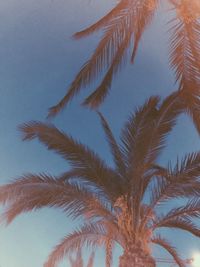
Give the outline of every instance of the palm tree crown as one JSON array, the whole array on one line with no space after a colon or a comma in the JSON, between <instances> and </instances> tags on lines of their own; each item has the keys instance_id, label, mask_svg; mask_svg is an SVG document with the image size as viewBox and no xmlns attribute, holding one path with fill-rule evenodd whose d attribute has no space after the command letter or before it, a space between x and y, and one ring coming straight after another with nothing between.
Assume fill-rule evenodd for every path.
<instances>
[{"instance_id":1,"label":"palm tree crown","mask_svg":"<svg viewBox=\"0 0 200 267\"><path fill-rule=\"evenodd\" d=\"M117 143L105 118L99 113L101 122L114 159L115 167L111 167L87 146L75 140L52 125L39 122L31 122L21 126L24 140L39 139L47 148L56 152L69 162L71 169L57 178L46 174L27 174L9 184L0 187L0 202L7 206L4 216L8 224L18 215L23 212L27 212L47 206L61 209L74 219L82 218L82 225L73 232L67 235L55 248L46 262L45 267L56 267L60 260L86 245L94 249L100 246L104 246L106 253L106 267L111 266L113 248L117 242L123 249L123 254L120 258L119 267L138 267L142 266L149 267L155 266L151 250L153 244L161 246L169 252L180 267L185 266L175 249L165 238L161 236L162 227L174 228L186 231L200 238L200 230L192 219L200 216L200 203L199 199L200 189L200 152L188 154L182 160L178 160L174 167L169 163L167 168L158 164L158 159L165 146L166 138L176 123L177 116L183 112L183 103L173 94L160 103L159 97L152 97L141 107L136 110L129 118L122 130L120 144ZM185 200L182 206L174 206L169 212L165 212L164 205L177 198ZM162 205L162 213L159 212Z\"/></svg>"},{"instance_id":2,"label":"palm tree crown","mask_svg":"<svg viewBox=\"0 0 200 267\"><path fill-rule=\"evenodd\" d=\"M169 60L171 68L174 70L175 78L178 83L178 89L181 91L186 103L186 109L192 117L198 129L200 130L199 113L199 106L200 60L200 5L198 0L120 0L114 8L106 15L97 22L86 29L75 34L76 39L88 36L99 30L103 30L103 36L94 52L90 58L83 66L76 76L63 99L56 105L50 109L49 116L53 116L63 109L70 100L83 88L87 86L100 75L104 75L100 84L94 92L85 99L84 104L92 108L96 108L103 102L109 91L115 74L119 72L130 51L130 47L132 47L131 61L133 62L138 49L139 44L144 32L151 23L160 4L168 4L170 12L167 17L169 21L167 24L170 35L169 46Z\"/></svg>"}]
</instances>

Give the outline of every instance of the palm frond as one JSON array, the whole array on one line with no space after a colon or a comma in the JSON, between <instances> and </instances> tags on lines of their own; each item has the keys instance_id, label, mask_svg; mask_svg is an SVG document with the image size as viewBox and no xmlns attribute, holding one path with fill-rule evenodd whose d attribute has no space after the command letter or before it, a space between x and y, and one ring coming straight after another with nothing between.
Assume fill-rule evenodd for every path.
<instances>
[{"instance_id":1,"label":"palm frond","mask_svg":"<svg viewBox=\"0 0 200 267\"><path fill-rule=\"evenodd\" d=\"M199 108L199 92L200 80L200 62L199 64L200 56L200 25L199 18L196 13L197 12L200 16L200 9L198 6L195 10L195 1L191 4L187 1L181 1L181 3L175 5L176 14L176 18L171 20L170 36L170 60L171 66L174 70L176 78L176 80L179 84L179 89L183 91L182 93L182 97L185 102L186 110L192 118L197 129L200 134L200 126L199 119L200 115Z\"/></svg>"},{"instance_id":2,"label":"palm frond","mask_svg":"<svg viewBox=\"0 0 200 267\"><path fill-rule=\"evenodd\" d=\"M120 16L109 24L105 30L104 35L91 57L83 66L71 84L66 94L60 102L49 110L49 117L54 116L63 109L70 100L77 94L78 94L81 89L86 87L100 75L104 71L110 67L112 63L116 53L126 37L126 30L130 35L129 31L132 24L132 18L128 12L129 15L125 17L124 16Z\"/></svg>"},{"instance_id":3,"label":"palm frond","mask_svg":"<svg viewBox=\"0 0 200 267\"><path fill-rule=\"evenodd\" d=\"M120 1L119 6L101 21L85 31L76 35L77 36L82 36L92 32L102 27L104 28L104 34L97 47L91 57L81 69L71 84L66 94L58 104L49 109L49 117L54 116L63 109L72 98L83 88L84 88L90 84L101 74L106 70L106 74L101 84L95 92L86 99L85 103L90 105L93 107L97 107L104 99L111 85L112 78L116 72L118 72L120 66L126 49L130 45L131 36L135 35L134 40L135 43L134 48L134 54L135 54L140 40L143 33L148 24L150 23L157 7L157 0L145 0L139 1L136 0L132 1ZM134 55L132 55L133 60Z\"/></svg>"},{"instance_id":4,"label":"palm frond","mask_svg":"<svg viewBox=\"0 0 200 267\"><path fill-rule=\"evenodd\" d=\"M79 172L79 177L82 177L97 184L110 191L117 192L115 191L121 192L121 184L117 183L120 182L117 178L117 174L110 168L106 164L99 156L88 147L75 140L71 137L57 129L54 125L48 124L33 121L23 125L19 128L23 134L23 140L31 140L35 138L39 139L48 149L54 151L60 155L69 162L72 167L74 171ZM114 190L113 186L119 188Z\"/></svg>"},{"instance_id":5,"label":"palm frond","mask_svg":"<svg viewBox=\"0 0 200 267\"><path fill-rule=\"evenodd\" d=\"M180 85L179 88L189 90L194 89L199 84L200 74L199 76L200 66L199 62L200 56L200 24L198 19L193 19L193 14L190 13L190 9L194 4L191 5L185 1L181 1L180 5L175 5L176 14L176 18L172 19L170 23L171 25L170 32L171 36L170 41L170 61L171 65L175 72L176 78ZM185 16L190 16L191 21L189 22Z\"/></svg>"},{"instance_id":6,"label":"palm frond","mask_svg":"<svg viewBox=\"0 0 200 267\"><path fill-rule=\"evenodd\" d=\"M182 219L186 219L186 220L194 218L199 218L200 216L200 201L197 199L192 199L194 200L189 200L187 204L180 207L171 209L167 214L160 216L157 219L157 223L161 222L162 223L166 221L171 220L178 218Z\"/></svg>"},{"instance_id":7,"label":"palm frond","mask_svg":"<svg viewBox=\"0 0 200 267\"><path fill-rule=\"evenodd\" d=\"M146 158L146 154L148 153L149 145L149 141L151 137L149 137L155 126L155 122L158 114L157 106L159 101L159 97L150 97L142 107L135 111L129 119L122 130L121 140L122 142L122 149L124 158L127 168L127 176L129 183L128 192L126 192L135 198L132 202L132 216L136 222L134 222L135 228L139 221L139 215L140 203L144 193L143 186L143 177L147 169L147 165L150 165Z\"/></svg>"},{"instance_id":8,"label":"palm frond","mask_svg":"<svg viewBox=\"0 0 200 267\"><path fill-rule=\"evenodd\" d=\"M140 195L142 197L150 181L152 176L150 177L147 175L150 179L141 179L146 172L148 172L151 167L156 164L156 160L162 151L165 146L165 141L166 137L172 129L175 124L178 115L182 112L183 108L183 103L179 97L178 93L174 93L164 100L162 104L158 108L158 98L150 98L148 102L143 106L141 110L137 111L129 120L129 121L125 126L123 130L122 137L123 149L127 164L130 178L134 184L136 190ZM138 182L141 188L138 190ZM138 176L140 177L138 181L136 181Z\"/></svg>"},{"instance_id":9,"label":"palm frond","mask_svg":"<svg viewBox=\"0 0 200 267\"><path fill-rule=\"evenodd\" d=\"M99 20L98 21L87 28L81 31L74 34L74 38L76 39L80 39L81 38L86 37L103 28L111 22L111 20L112 20L121 15L129 6L129 1L127 0L121 0L114 8Z\"/></svg>"},{"instance_id":10,"label":"palm frond","mask_svg":"<svg viewBox=\"0 0 200 267\"><path fill-rule=\"evenodd\" d=\"M138 163L142 165L145 154L144 152L146 147L148 140L149 133L153 126L153 119L155 118L157 111L157 106L159 99L158 97L151 97L141 108L137 110L132 114L122 130L121 138L123 151L126 162L126 166L132 170L132 169L136 168Z\"/></svg>"},{"instance_id":11,"label":"palm frond","mask_svg":"<svg viewBox=\"0 0 200 267\"><path fill-rule=\"evenodd\" d=\"M178 115L180 115L183 111L183 105L182 101L179 96L179 93L172 93L172 94L165 98L165 100L163 101L158 109L158 113L156 119L155 117L154 127L152 128L152 132L150 136L149 145L149 149L146 156L148 160L148 161L153 162L155 161L162 151L165 146L165 141L166 137L171 131L174 126L175 126Z\"/></svg>"},{"instance_id":12,"label":"palm frond","mask_svg":"<svg viewBox=\"0 0 200 267\"><path fill-rule=\"evenodd\" d=\"M185 105L185 109L186 113L190 116L199 134L200 134L200 105L199 92L196 90L197 88L199 91L199 84L196 88L196 89L194 89L191 87L190 86L189 90L182 90L181 95L181 96L183 100Z\"/></svg>"},{"instance_id":13,"label":"palm frond","mask_svg":"<svg viewBox=\"0 0 200 267\"><path fill-rule=\"evenodd\" d=\"M194 224L191 220L187 219L177 218L179 217L171 219L170 219L156 222L153 227L155 229L161 228L164 227L171 228L169 229L176 228L178 230L182 230L188 232L197 237L200 237L200 228Z\"/></svg>"},{"instance_id":14,"label":"palm frond","mask_svg":"<svg viewBox=\"0 0 200 267\"><path fill-rule=\"evenodd\" d=\"M172 256L174 260L177 264L180 267L186 267L183 261L178 254L173 246L171 246L171 245L167 240L163 238L159 235L157 236L156 236L150 241L153 243L162 247Z\"/></svg>"},{"instance_id":15,"label":"palm frond","mask_svg":"<svg viewBox=\"0 0 200 267\"><path fill-rule=\"evenodd\" d=\"M26 212L38 209L44 207L54 207L62 209L66 213L73 218L76 218L80 216L84 216L90 212L90 216L97 217L111 218L112 214L107 207L103 204L102 197L100 194L91 193L79 184L71 184L67 181L61 181L51 176L43 174L41 175L37 175L29 174L7 185L0 187L0 202L7 205L7 209L2 217L5 220L9 223L18 215L23 212Z\"/></svg>"},{"instance_id":16,"label":"palm frond","mask_svg":"<svg viewBox=\"0 0 200 267\"><path fill-rule=\"evenodd\" d=\"M157 164L153 164L151 165L150 165L148 170L145 173L143 177L143 178L142 195L144 198L145 194L149 194L148 190L147 190L150 186L154 179L155 181L155 176L158 179L160 179L160 177L165 177L167 172L165 168Z\"/></svg>"},{"instance_id":17,"label":"palm frond","mask_svg":"<svg viewBox=\"0 0 200 267\"><path fill-rule=\"evenodd\" d=\"M144 32L149 25L150 25L155 14L155 12L158 6L159 1L157 0L145 0L141 1L134 1L136 2L132 4L134 5L135 3L135 22L133 32L134 30L134 44L132 53L131 57L131 61L133 64L136 55L139 44Z\"/></svg>"},{"instance_id":18,"label":"palm frond","mask_svg":"<svg viewBox=\"0 0 200 267\"><path fill-rule=\"evenodd\" d=\"M116 168L118 172L121 176L121 177L125 177L126 175L126 168L125 164L123 160L123 156L120 148L118 145L116 140L109 126L109 125L103 115L99 112L97 113L99 114L101 121L101 123L108 141L110 148L115 164Z\"/></svg>"},{"instance_id":19,"label":"palm frond","mask_svg":"<svg viewBox=\"0 0 200 267\"><path fill-rule=\"evenodd\" d=\"M194 197L194 196L198 197L200 192L200 184L199 180L200 172L200 153L192 153L185 156L179 164L178 160L173 170L169 167L165 174L163 173L163 177L159 177L154 183L152 190L150 203L151 207L155 207L155 206L172 198L185 197Z\"/></svg>"},{"instance_id":20,"label":"palm frond","mask_svg":"<svg viewBox=\"0 0 200 267\"><path fill-rule=\"evenodd\" d=\"M155 113L154 117L150 118L152 122L151 128L148 129L150 133L147 138L145 150L143 151L144 157L143 159L140 159L140 162L143 162L143 166L142 171L144 172L140 174L139 177L143 177L140 182L140 188L137 188L138 196L137 204L138 208L140 203L148 186L155 175L159 176L163 174L163 169L159 168L159 171L155 171L149 176L149 172L156 163L158 157L164 148L165 144L166 138L171 131L176 122L178 116L183 110L183 104L179 96L179 93L173 93L165 99L157 110L157 114ZM135 180L133 180L133 181L135 185ZM161 181L162 184L162 178ZM151 213L151 207L150 210ZM165 169L164 172L165 174ZM147 170L147 175L146 173Z\"/></svg>"},{"instance_id":21,"label":"palm frond","mask_svg":"<svg viewBox=\"0 0 200 267\"><path fill-rule=\"evenodd\" d=\"M123 64L125 64L126 60L127 54L126 52L130 41L131 35L127 35L123 42L121 43L116 52L112 62L99 86L98 86L96 90L94 91L84 100L83 105L86 105L93 109L94 109L98 108L101 103L102 105L102 103L108 94L110 89L111 89L112 82L114 75L118 73L120 70Z\"/></svg>"},{"instance_id":22,"label":"palm frond","mask_svg":"<svg viewBox=\"0 0 200 267\"><path fill-rule=\"evenodd\" d=\"M72 179L81 178L80 175L79 171L77 170L72 169L63 173L57 177L57 180L64 181L66 181Z\"/></svg>"},{"instance_id":23,"label":"palm frond","mask_svg":"<svg viewBox=\"0 0 200 267\"><path fill-rule=\"evenodd\" d=\"M116 238L116 234L112 233L112 237L110 232L109 234L110 236L107 235L107 231L106 230L101 224L102 223L96 223L94 224L88 224L84 225L67 236L62 240L60 244L56 246L52 253L50 255L47 262L45 263L44 267L56 267L61 260L68 255L74 251L85 246L95 249L100 246L101 246L105 247L107 242L111 237L114 241Z\"/></svg>"},{"instance_id":24,"label":"palm frond","mask_svg":"<svg viewBox=\"0 0 200 267\"><path fill-rule=\"evenodd\" d=\"M122 141L124 145L126 154L129 159L130 165L134 168L135 164L132 160L133 156L138 158L137 161L141 163L145 163L154 164L157 157L164 147L165 143L165 138L175 124L177 117L183 110L183 103L179 97L178 93L174 93L167 98L163 102L159 108L158 105L158 98L150 98L148 102L143 106L143 108L134 114L126 125L123 131ZM137 152L139 155L135 155Z\"/></svg>"}]
</instances>

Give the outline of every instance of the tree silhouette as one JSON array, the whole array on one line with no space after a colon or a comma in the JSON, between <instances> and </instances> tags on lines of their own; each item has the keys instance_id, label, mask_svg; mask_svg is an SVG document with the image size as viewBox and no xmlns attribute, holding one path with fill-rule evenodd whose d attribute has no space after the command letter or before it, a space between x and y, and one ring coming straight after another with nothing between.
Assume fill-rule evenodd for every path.
<instances>
[{"instance_id":1,"label":"tree silhouette","mask_svg":"<svg viewBox=\"0 0 200 267\"><path fill-rule=\"evenodd\" d=\"M6 185L0 186L0 202L7 207L3 217L9 224L20 213L34 210L44 207L50 207L59 208L74 219L82 218L82 224L73 232L68 234L53 250L44 266L49 267L55 267L65 257L87 246L93 249L103 246L106 252L106 266L111 267L113 248L117 242L122 248L123 252L119 262L119 267L155 267L155 261L152 256L152 245L159 245L169 252L179 267L185 266L176 250L165 237L161 236L163 228L182 230L200 238L200 229L192 219L200 217L200 203L199 199L200 189L200 152L188 154L181 160L177 160L176 164L169 163L167 167L161 166L157 161L166 144L166 138L176 123L176 119L183 110L183 103L175 96L179 93L174 93L161 102L158 97L151 97L131 115L122 129L120 143L117 142L105 118L99 113L100 120L110 147L114 162L114 167L111 167L87 146L74 139L51 124L47 124L39 122L31 122L21 126L24 140L31 140L36 138L48 148L63 157L71 166L70 170L58 177L54 177L46 174L28 174ZM175 204L167 213L164 208L167 203ZM183 199L182 205L178 206L171 201L177 199Z\"/></svg>"}]
</instances>

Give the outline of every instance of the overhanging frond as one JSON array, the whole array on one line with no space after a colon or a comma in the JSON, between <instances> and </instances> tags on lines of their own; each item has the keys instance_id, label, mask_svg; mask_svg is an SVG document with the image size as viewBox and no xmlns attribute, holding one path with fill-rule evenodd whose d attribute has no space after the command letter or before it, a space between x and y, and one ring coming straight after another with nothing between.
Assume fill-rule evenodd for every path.
<instances>
[{"instance_id":1,"label":"overhanging frond","mask_svg":"<svg viewBox=\"0 0 200 267\"><path fill-rule=\"evenodd\" d=\"M126 36L126 31L130 35L129 31L132 24L132 17L128 9L128 16L120 16L109 24L106 28L103 37L89 60L85 63L71 84L66 94L58 104L49 110L49 117L54 116L63 109L70 100L77 94L78 94L81 89L84 88L93 81L101 74L108 69L111 65L119 48L125 40Z\"/></svg>"},{"instance_id":2,"label":"overhanging frond","mask_svg":"<svg viewBox=\"0 0 200 267\"><path fill-rule=\"evenodd\" d=\"M131 57L132 64L133 63L135 58L140 41L146 29L151 23L157 9L159 1L157 0L146 0L138 1L136 0L134 4L134 2L131 3L136 6L135 9L135 22L133 30L134 34L134 42L133 49Z\"/></svg>"},{"instance_id":3,"label":"overhanging frond","mask_svg":"<svg viewBox=\"0 0 200 267\"><path fill-rule=\"evenodd\" d=\"M76 39L80 39L81 38L86 37L99 30L105 27L109 24L112 19L114 19L122 14L129 6L129 0L121 0L112 10L95 23L83 30L74 34L74 38Z\"/></svg>"},{"instance_id":4,"label":"overhanging frond","mask_svg":"<svg viewBox=\"0 0 200 267\"><path fill-rule=\"evenodd\" d=\"M180 1L180 3L174 3L174 7L176 11L175 18L172 19L170 23L171 24L170 33L170 63L175 72L176 80L179 84L179 89L183 91L182 93L182 97L185 103L186 110L192 118L197 129L200 134L200 123L199 119L200 115L199 109L200 83L200 29L200 23L199 19L200 15L200 6L198 6L197 1Z\"/></svg>"},{"instance_id":5,"label":"overhanging frond","mask_svg":"<svg viewBox=\"0 0 200 267\"><path fill-rule=\"evenodd\" d=\"M88 61L83 66L71 84L66 94L58 104L49 109L49 116L54 116L64 108L70 100L84 88L90 84L104 72L106 73L102 82L98 89L87 98L85 102L86 103L93 107L97 107L104 99L111 85L112 79L115 73L117 73L121 64L126 48L130 45L131 37L134 41L134 46L132 56L132 61L135 56L139 42L144 31L151 22L158 5L158 0L142 0L140 1L136 0L130 1L122 0L107 16L84 31L76 34L76 37L80 36L84 36L102 28L103 28L104 32L103 36L94 52Z\"/></svg>"},{"instance_id":6,"label":"overhanging frond","mask_svg":"<svg viewBox=\"0 0 200 267\"><path fill-rule=\"evenodd\" d=\"M102 103L108 94L111 88L113 78L120 70L123 64L125 64L127 56L127 49L130 41L131 35L129 34L128 36L128 33L126 37L124 40L119 46L116 52L112 62L105 75L99 86L84 100L83 105L86 105L93 109L95 109L99 107Z\"/></svg>"}]
</instances>

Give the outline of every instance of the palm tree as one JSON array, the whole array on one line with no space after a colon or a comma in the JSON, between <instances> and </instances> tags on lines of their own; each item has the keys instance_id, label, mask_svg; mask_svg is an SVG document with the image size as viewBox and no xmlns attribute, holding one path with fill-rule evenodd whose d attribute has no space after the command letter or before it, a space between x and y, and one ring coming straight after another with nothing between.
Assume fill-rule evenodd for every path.
<instances>
[{"instance_id":1,"label":"palm tree","mask_svg":"<svg viewBox=\"0 0 200 267\"><path fill-rule=\"evenodd\" d=\"M200 203L199 199L200 189L200 152L188 154L182 160L178 160L173 166L170 162L166 168L158 163L159 157L165 146L167 137L176 123L176 119L183 110L183 105L175 92L161 103L158 97L152 97L141 107L136 110L129 118L122 130L119 145L105 119L99 112L100 119L110 147L114 162L114 167L111 167L87 146L74 139L51 124L36 122L31 122L21 126L24 141L36 138L48 148L59 154L71 164L71 169L57 178L46 174L28 174L6 185L0 186L0 203L5 204L6 208L3 218L9 223L20 213L34 210L44 207L50 207L59 208L74 219L82 218L82 224L76 229L65 237L53 250L44 266L49 267L55 267L62 259L86 245L95 249L102 245L106 252L106 266L110 267L112 263L112 256L114 245L119 244L124 251L119 262L119 267L156 267L155 261L152 256L152 245L159 245L169 252L179 267L186 266L175 249L166 238L161 236L162 228L166 227L172 229L183 230L200 238L200 229L192 219L200 217ZM183 199L182 206L175 205L169 212L165 212L165 205L174 199ZM162 213L159 212L162 206Z\"/></svg>"},{"instance_id":2,"label":"palm tree","mask_svg":"<svg viewBox=\"0 0 200 267\"><path fill-rule=\"evenodd\" d=\"M169 28L170 35L169 48L169 56L170 66L174 71L179 90L186 103L185 108L192 117L198 130L200 131L199 113L200 67L199 63L200 59L200 5L198 0L120 0L112 10L97 22L82 31L75 34L76 39L88 36L99 30L103 30L103 35L97 47L88 61L83 66L74 79L66 94L60 102L49 110L49 116L54 116L63 109L66 105L82 88L86 87L100 75L104 75L99 86L85 99L84 104L92 108L97 108L104 100L110 90L113 78L120 70L126 60L132 46L131 61L133 62L141 39L146 29L150 25L159 6L163 3L168 3L171 12L167 17L169 21L167 24Z\"/></svg>"}]
</instances>

